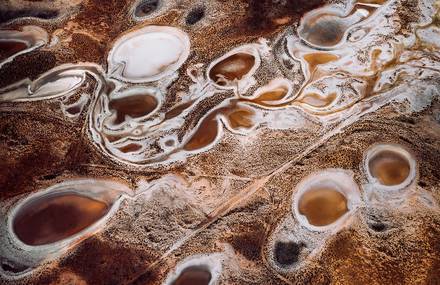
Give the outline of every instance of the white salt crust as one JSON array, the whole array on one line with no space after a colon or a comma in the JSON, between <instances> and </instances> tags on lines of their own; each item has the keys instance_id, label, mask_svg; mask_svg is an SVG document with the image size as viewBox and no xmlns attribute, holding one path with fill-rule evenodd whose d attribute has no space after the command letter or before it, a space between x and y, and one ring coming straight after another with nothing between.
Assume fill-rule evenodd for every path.
<instances>
[{"instance_id":1,"label":"white salt crust","mask_svg":"<svg viewBox=\"0 0 440 285\"><path fill-rule=\"evenodd\" d=\"M382 190L389 191L397 191L402 189L408 186L416 179L417 171L417 164L412 154L400 145L392 144L377 144L370 147L366 152L364 156L363 162L364 170L368 180L373 184L375 188ZM410 168L408 177L401 183L397 185L385 185L381 184L379 180L372 176L371 171L369 167L369 161L374 157L384 151L389 151L395 153L406 160Z\"/></svg>"},{"instance_id":2,"label":"white salt crust","mask_svg":"<svg viewBox=\"0 0 440 285\"><path fill-rule=\"evenodd\" d=\"M156 81L166 76L172 75L188 58L190 51L190 40L186 33L177 28L162 26L145 26L147 27L135 30L123 36L116 41L108 56L108 70L111 77L124 81L136 83Z\"/></svg>"}]
</instances>

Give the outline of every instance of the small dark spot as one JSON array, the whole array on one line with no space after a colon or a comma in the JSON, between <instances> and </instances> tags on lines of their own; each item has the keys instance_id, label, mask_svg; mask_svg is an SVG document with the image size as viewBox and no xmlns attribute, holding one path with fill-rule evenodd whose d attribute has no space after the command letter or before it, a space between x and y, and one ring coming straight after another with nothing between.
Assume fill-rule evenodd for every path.
<instances>
[{"instance_id":1,"label":"small dark spot","mask_svg":"<svg viewBox=\"0 0 440 285\"><path fill-rule=\"evenodd\" d=\"M55 173L51 174L45 175L41 177L41 180L50 180L54 179L60 175L60 173Z\"/></svg>"},{"instance_id":2,"label":"small dark spot","mask_svg":"<svg viewBox=\"0 0 440 285\"><path fill-rule=\"evenodd\" d=\"M289 69L293 69L294 65L292 64L290 60L286 60L284 59L283 58L282 63L285 68L291 70Z\"/></svg>"},{"instance_id":3,"label":"small dark spot","mask_svg":"<svg viewBox=\"0 0 440 285\"><path fill-rule=\"evenodd\" d=\"M74 115L79 114L81 110L81 106L79 106L75 105L75 106L68 107L66 110L66 112L72 115Z\"/></svg>"},{"instance_id":4,"label":"small dark spot","mask_svg":"<svg viewBox=\"0 0 440 285\"><path fill-rule=\"evenodd\" d=\"M387 219L382 215L372 214L367 215L369 216L367 222L368 227L375 232L383 232L387 231L390 227L386 222L382 222Z\"/></svg>"},{"instance_id":5,"label":"small dark spot","mask_svg":"<svg viewBox=\"0 0 440 285\"><path fill-rule=\"evenodd\" d=\"M420 187L426 187L427 185L427 183L423 181L419 181L418 184Z\"/></svg>"},{"instance_id":6,"label":"small dark spot","mask_svg":"<svg viewBox=\"0 0 440 285\"><path fill-rule=\"evenodd\" d=\"M167 147L171 147L174 146L175 141L170 139L171 140L167 140L165 143L165 144Z\"/></svg>"},{"instance_id":7,"label":"small dark spot","mask_svg":"<svg viewBox=\"0 0 440 285\"><path fill-rule=\"evenodd\" d=\"M143 226L144 231L147 233L151 232L151 228L146 226ZM139 216L139 214L137 214L136 218L140 217Z\"/></svg>"},{"instance_id":8,"label":"small dark spot","mask_svg":"<svg viewBox=\"0 0 440 285\"><path fill-rule=\"evenodd\" d=\"M378 232L382 232L386 230L387 228L387 227L384 223L378 222L371 222L367 224L369 225L368 226L374 231Z\"/></svg>"},{"instance_id":9,"label":"small dark spot","mask_svg":"<svg viewBox=\"0 0 440 285\"><path fill-rule=\"evenodd\" d=\"M400 118L400 122L401 121L405 123L415 125L416 123L415 119L412 117L404 116Z\"/></svg>"},{"instance_id":10,"label":"small dark spot","mask_svg":"<svg viewBox=\"0 0 440 285\"><path fill-rule=\"evenodd\" d=\"M439 122L440 124L440 112L436 113L438 114L434 114L434 118L438 124Z\"/></svg>"},{"instance_id":11,"label":"small dark spot","mask_svg":"<svg viewBox=\"0 0 440 285\"><path fill-rule=\"evenodd\" d=\"M298 262L299 255L301 251L302 247L305 247L305 244L303 242L297 243L290 241L286 242L276 242L274 252L275 260L279 265L284 266L288 266Z\"/></svg>"},{"instance_id":12,"label":"small dark spot","mask_svg":"<svg viewBox=\"0 0 440 285\"><path fill-rule=\"evenodd\" d=\"M205 8L203 7L195 7L197 8L193 8L188 14L186 18L186 24L191 25L193 25L199 21L204 17L205 13Z\"/></svg>"},{"instance_id":13,"label":"small dark spot","mask_svg":"<svg viewBox=\"0 0 440 285\"><path fill-rule=\"evenodd\" d=\"M155 11L159 6L159 0L142 0L137 6L135 10L135 16L138 17L143 17L148 15Z\"/></svg>"}]
</instances>

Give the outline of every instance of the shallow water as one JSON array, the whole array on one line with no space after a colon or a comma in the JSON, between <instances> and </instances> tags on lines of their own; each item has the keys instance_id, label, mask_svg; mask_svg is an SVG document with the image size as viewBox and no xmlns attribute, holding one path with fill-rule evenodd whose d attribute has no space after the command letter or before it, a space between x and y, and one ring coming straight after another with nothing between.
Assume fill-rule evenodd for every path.
<instances>
[{"instance_id":1,"label":"shallow water","mask_svg":"<svg viewBox=\"0 0 440 285\"><path fill-rule=\"evenodd\" d=\"M379 180L381 184L388 185L397 185L401 183L409 176L410 168L408 161L404 158L395 153L388 151L383 151L372 158L369 162L369 166L373 176Z\"/></svg>"},{"instance_id":2,"label":"shallow water","mask_svg":"<svg viewBox=\"0 0 440 285\"><path fill-rule=\"evenodd\" d=\"M21 241L28 245L36 246L37 245L44 245L60 241L73 235L88 227L104 216L108 212L109 207L106 203L84 196L72 194L65 194L63 195L54 195L50 197L41 197L22 206L14 218L13 223L13 228L14 232Z\"/></svg>"},{"instance_id":3,"label":"shallow water","mask_svg":"<svg viewBox=\"0 0 440 285\"><path fill-rule=\"evenodd\" d=\"M116 117L113 123L118 124L123 123L126 119L127 115L130 118L137 118L145 116L149 114L154 110L155 110L158 104L157 99L153 96L146 94L141 94L137 95L131 95L126 97L118 98L109 101L109 106L110 110L116 112Z\"/></svg>"},{"instance_id":4,"label":"shallow water","mask_svg":"<svg viewBox=\"0 0 440 285\"><path fill-rule=\"evenodd\" d=\"M346 197L335 189L328 188L312 188L302 195L299 202L299 212L304 215L305 215L310 224L317 226L323 226L328 225L334 222L348 211Z\"/></svg>"},{"instance_id":5,"label":"shallow water","mask_svg":"<svg viewBox=\"0 0 440 285\"><path fill-rule=\"evenodd\" d=\"M173 285L207 285L210 283L211 279L211 273L207 270L203 268L199 268L194 266L186 269L182 271L182 272L172 284Z\"/></svg>"},{"instance_id":6,"label":"shallow water","mask_svg":"<svg viewBox=\"0 0 440 285\"><path fill-rule=\"evenodd\" d=\"M224 85L229 84L226 82L241 80L244 76L250 72L255 63L255 57L250 54L244 53L236 53L224 59L217 63L210 69L209 74L210 79L220 85Z\"/></svg>"}]
</instances>

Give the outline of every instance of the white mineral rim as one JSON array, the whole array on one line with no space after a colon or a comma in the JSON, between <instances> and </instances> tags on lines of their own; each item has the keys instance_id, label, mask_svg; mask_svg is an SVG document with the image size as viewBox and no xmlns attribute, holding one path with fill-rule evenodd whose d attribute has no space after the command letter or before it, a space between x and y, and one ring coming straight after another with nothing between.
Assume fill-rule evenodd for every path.
<instances>
[{"instance_id":1,"label":"white mineral rim","mask_svg":"<svg viewBox=\"0 0 440 285\"><path fill-rule=\"evenodd\" d=\"M85 238L99 232L105 225L108 220L118 209L121 201L126 197L131 197L132 191L125 185L114 181L98 179L73 179L52 186L44 190L36 192L20 200L12 207L2 223L0 228L1 238L0 242L4 248L5 256L13 262L18 262L32 269L16 273L6 271L0 266L0 274L8 279L18 279L30 274L43 262L53 260L62 255ZM109 207L108 212L101 218L83 230L67 238L52 243L40 245L28 245L21 241L14 232L13 227L13 222L15 217L22 207L36 200L62 195L65 194L76 194L82 196L91 198L106 203Z\"/></svg>"},{"instance_id":2,"label":"white mineral rim","mask_svg":"<svg viewBox=\"0 0 440 285\"><path fill-rule=\"evenodd\" d=\"M178 264L174 270L169 273L167 278L162 284L167 285L173 284L173 283L180 275L185 269L192 267L197 267L206 268L211 274L211 279L208 285L213 285L218 284L218 280L222 271L222 267L223 255L220 253L212 253L214 254L203 255L199 255L191 256L185 259Z\"/></svg>"},{"instance_id":3,"label":"white mineral rim","mask_svg":"<svg viewBox=\"0 0 440 285\"><path fill-rule=\"evenodd\" d=\"M135 83L148 82L156 81L160 79L173 74L186 60L190 53L190 41L188 35L184 32L177 28L162 26L149 26L135 30L123 36L116 41L108 56L108 72L110 76L119 80Z\"/></svg>"},{"instance_id":4,"label":"white mineral rim","mask_svg":"<svg viewBox=\"0 0 440 285\"><path fill-rule=\"evenodd\" d=\"M265 49L266 47L262 44L252 43L254 44L248 44L234 48L220 57L211 62L208 67L206 71L206 78L214 84L216 88L223 89L233 89L237 88L240 93L245 93L248 88L252 86L256 83L253 75L259 67L261 63L259 49ZM217 84L211 80L209 75L212 68L218 63L238 53L243 53L251 55L255 58L255 62L253 66L248 73L243 76L238 82L228 82L224 86Z\"/></svg>"},{"instance_id":5,"label":"white mineral rim","mask_svg":"<svg viewBox=\"0 0 440 285\"><path fill-rule=\"evenodd\" d=\"M368 180L374 189L381 191L393 192L397 192L409 186L416 179L417 173L417 163L412 154L403 147L399 145L395 144L377 144L370 147L367 151L364 156L363 163L363 167ZM383 151L387 151L392 152L406 160L409 166L409 173L405 180L401 183L397 185L386 185L382 184L379 180L372 175L369 165L370 160Z\"/></svg>"},{"instance_id":6,"label":"white mineral rim","mask_svg":"<svg viewBox=\"0 0 440 285\"><path fill-rule=\"evenodd\" d=\"M294 196L293 194L292 211L295 218L305 227L313 231L326 231L338 228L343 225L349 216L351 216L356 209L361 203L361 197L358 185L356 183L353 178L353 174L351 171L340 169L326 169L314 173L301 180L299 184L295 187L296 189ZM322 186L330 188L341 193L347 199L347 212L340 217L333 223L323 226L317 226L310 224L306 216L302 215L299 211L299 202L302 196L316 186Z\"/></svg>"}]
</instances>

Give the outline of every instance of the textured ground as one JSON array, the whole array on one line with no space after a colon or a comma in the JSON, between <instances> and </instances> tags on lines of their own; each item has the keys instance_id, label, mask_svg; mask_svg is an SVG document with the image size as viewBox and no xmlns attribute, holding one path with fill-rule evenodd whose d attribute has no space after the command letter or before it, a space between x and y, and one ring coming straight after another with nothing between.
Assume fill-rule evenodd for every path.
<instances>
[{"instance_id":1,"label":"textured ground","mask_svg":"<svg viewBox=\"0 0 440 285\"><path fill-rule=\"evenodd\" d=\"M104 150L91 139L91 115L97 83L88 74L87 81L73 95L32 101L0 100L0 194L2 222L0 234L7 236L5 221L16 203L31 194L71 179L96 178L119 182L140 195L129 195L99 229L66 246L56 254L42 258L25 276L11 277L8 260L13 260L19 274L20 259L3 242L0 251L2 266L1 284L167 284L178 266L199 257L221 265L215 281L219 284L440 284L440 42L421 41L409 47L397 46L419 61L426 64L432 73L425 76L410 70L389 88L374 95L371 88L362 89L362 98L354 103L378 106L366 112L352 112L353 108L335 112L340 117L330 122L300 109L276 109L277 117L265 109L256 128L243 134L225 127L217 141L199 153L185 153L184 158L157 164L137 164L124 161ZM298 92L308 77L299 61L292 64L283 62L284 37L295 36L302 16L314 9L330 4L348 7L347 1L292 0L278 1L263 0L161 1L150 15L138 20L133 18L137 5L153 1L110 0L44 1L7 1L0 3L0 27L4 30L20 30L22 26L33 25L47 30L49 43L0 65L0 97L7 93L6 87L23 79L35 80L43 73L63 64L94 63L107 70L107 56L117 38L147 25L165 25L179 28L189 36L191 43L190 55L169 85L165 86L166 96L161 108L168 111L195 85L186 71L200 62L206 68L210 63L235 47L267 40L272 54L264 57L254 85L244 92L246 96L276 77L284 77L293 82L293 91ZM328 167L352 171L363 201L341 226L325 232L314 232L300 225L292 212L292 196L298 183L311 173ZM363 168L365 152L376 143L398 144L409 150L418 163L417 175L410 187L398 200L370 203L364 190L368 182ZM390 1L363 1L397 6L392 15L395 33L370 44L380 46L400 36L414 35L416 27L428 26L440 29L439 18L434 1ZM195 125L214 106L236 95L230 89L209 95L183 119L189 125ZM63 113L60 102L76 101L82 93L91 97L78 116L70 118ZM388 71L405 63L394 58L381 66ZM279 242L288 236L296 243L290 246ZM185 125L178 130L187 133L190 128ZM279 260L290 262L288 266L279 265ZM283 127L273 127L277 119ZM401 98L397 94L412 93Z\"/></svg>"}]
</instances>

